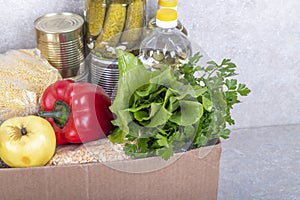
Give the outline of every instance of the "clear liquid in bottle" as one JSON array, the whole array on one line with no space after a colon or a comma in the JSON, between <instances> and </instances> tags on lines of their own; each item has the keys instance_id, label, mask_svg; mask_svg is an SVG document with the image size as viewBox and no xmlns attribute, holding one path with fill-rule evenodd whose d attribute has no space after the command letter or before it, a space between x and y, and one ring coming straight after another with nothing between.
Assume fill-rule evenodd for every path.
<instances>
[{"instance_id":1,"label":"clear liquid in bottle","mask_svg":"<svg viewBox=\"0 0 300 200\"><path fill-rule=\"evenodd\" d=\"M139 58L148 70L159 70L162 66L167 65L175 69L185 64L192 53L191 43L186 36L179 30L175 27L178 25L177 20L177 11L172 9L166 8L162 8L157 11L156 20L158 27L151 32L141 43L140 48L140 53Z\"/></svg>"}]
</instances>

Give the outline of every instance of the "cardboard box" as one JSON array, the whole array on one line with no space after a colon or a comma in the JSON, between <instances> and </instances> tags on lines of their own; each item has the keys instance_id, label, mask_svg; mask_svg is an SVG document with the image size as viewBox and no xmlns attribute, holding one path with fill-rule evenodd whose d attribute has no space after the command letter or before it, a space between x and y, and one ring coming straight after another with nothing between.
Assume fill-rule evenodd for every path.
<instances>
[{"instance_id":1,"label":"cardboard box","mask_svg":"<svg viewBox=\"0 0 300 200\"><path fill-rule=\"evenodd\" d=\"M0 169L0 200L52 200L99 200L103 199L108 200L141 200L154 199L173 200L177 199L182 200L217 200L219 168L221 150L221 144L214 145L177 154L170 159L168 163L157 157L111 163L106 165L99 163L63 166L51 166L27 168L23 169L19 168Z\"/></svg>"}]
</instances>

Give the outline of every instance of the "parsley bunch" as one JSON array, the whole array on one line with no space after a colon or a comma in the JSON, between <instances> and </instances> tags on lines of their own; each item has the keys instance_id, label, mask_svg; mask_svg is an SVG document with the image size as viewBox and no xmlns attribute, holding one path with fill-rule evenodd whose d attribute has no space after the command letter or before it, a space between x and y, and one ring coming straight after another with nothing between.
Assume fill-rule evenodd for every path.
<instances>
[{"instance_id":1,"label":"parsley bunch","mask_svg":"<svg viewBox=\"0 0 300 200\"><path fill-rule=\"evenodd\" d=\"M240 103L239 96L246 96L251 92L249 88L247 88L246 84L240 83L236 79L232 78L237 75L236 70L236 65L229 59L223 59L220 65L213 61L207 62L207 66L198 66L197 64L202 57L199 52L190 58L189 62L181 67L176 75L179 77L183 76L186 82L192 85L201 85L207 88L207 91L204 95L205 99L208 99L211 103L212 110L205 109L203 114L200 120L198 129L193 143L193 147L200 147L205 145L213 139L221 137L226 139L230 136L230 131L227 127L227 125L234 125L235 122L231 115L231 112L234 104Z\"/></svg>"},{"instance_id":2,"label":"parsley bunch","mask_svg":"<svg viewBox=\"0 0 300 200\"><path fill-rule=\"evenodd\" d=\"M226 125L233 125L234 121L231 116L231 112L233 105L240 102L238 96L247 96L250 91L245 84L238 83L236 79L232 79L235 74L236 65L228 59L224 59L220 65L212 61L208 62L206 67L198 66L197 64L201 58L200 53L195 54L189 61L177 70L172 70L172 68L166 65L159 71L149 72L135 56L129 53L118 51L119 77L118 89L116 97L110 109L116 117L113 123L115 126L114 132L109 136L110 141L117 143L123 143L125 153L131 156L136 157L160 156L166 160L170 158L174 152L186 151L192 148L197 148L209 144L213 139L217 139L221 137L228 139L230 132Z\"/></svg>"}]
</instances>

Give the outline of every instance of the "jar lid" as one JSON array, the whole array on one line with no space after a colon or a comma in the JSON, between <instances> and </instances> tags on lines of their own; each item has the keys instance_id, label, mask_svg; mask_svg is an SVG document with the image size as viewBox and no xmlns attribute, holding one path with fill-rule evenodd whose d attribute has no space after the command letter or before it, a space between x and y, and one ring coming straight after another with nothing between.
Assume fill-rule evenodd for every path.
<instances>
[{"instance_id":1,"label":"jar lid","mask_svg":"<svg viewBox=\"0 0 300 200\"><path fill-rule=\"evenodd\" d=\"M73 13L64 12L62 13L52 13L42 16L35 20L34 24L36 29L42 32L55 34L56 33L66 33L74 31L79 29L83 27L84 20L81 16Z\"/></svg>"},{"instance_id":2,"label":"jar lid","mask_svg":"<svg viewBox=\"0 0 300 200\"><path fill-rule=\"evenodd\" d=\"M162 8L158 10L156 14L156 22L157 26L165 28L169 28L176 27L177 25L177 19L178 15L176 10L168 8Z\"/></svg>"},{"instance_id":3,"label":"jar lid","mask_svg":"<svg viewBox=\"0 0 300 200\"><path fill-rule=\"evenodd\" d=\"M177 7L178 1L179 0L158 0L158 5L162 7Z\"/></svg>"}]
</instances>

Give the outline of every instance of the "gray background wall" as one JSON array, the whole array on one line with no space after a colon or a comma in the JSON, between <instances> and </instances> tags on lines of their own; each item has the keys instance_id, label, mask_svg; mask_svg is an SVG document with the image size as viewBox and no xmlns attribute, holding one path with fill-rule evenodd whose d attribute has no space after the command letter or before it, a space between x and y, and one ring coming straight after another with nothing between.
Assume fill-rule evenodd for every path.
<instances>
[{"instance_id":1,"label":"gray background wall","mask_svg":"<svg viewBox=\"0 0 300 200\"><path fill-rule=\"evenodd\" d=\"M231 58L238 66L238 80L247 84L252 91L249 97L242 98L243 103L235 106L233 113L236 124L232 129L253 127L294 124L300 124L300 57L300 0L294 0L183 0L179 0L179 18L189 31L191 40L198 43L213 60L219 62L224 58ZM0 22L1 26L0 33L0 54L10 49L29 48L36 47L33 23L36 18L44 14L51 12L68 11L83 14L84 0L30 0L8 1L0 0ZM155 4L156 0L148 0L150 4Z\"/></svg>"}]
</instances>

